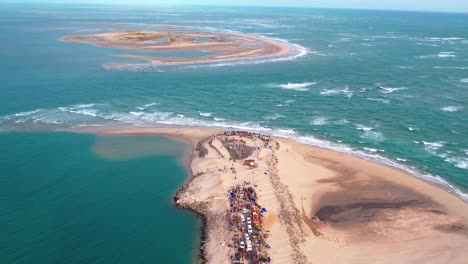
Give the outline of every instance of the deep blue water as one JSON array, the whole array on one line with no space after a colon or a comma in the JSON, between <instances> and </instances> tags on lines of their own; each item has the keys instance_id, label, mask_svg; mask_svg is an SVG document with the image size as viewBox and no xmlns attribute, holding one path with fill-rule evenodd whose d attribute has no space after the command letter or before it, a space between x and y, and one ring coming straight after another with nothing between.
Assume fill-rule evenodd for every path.
<instances>
[{"instance_id":1,"label":"deep blue water","mask_svg":"<svg viewBox=\"0 0 468 264\"><path fill-rule=\"evenodd\" d=\"M144 125L170 124L245 129L294 138L301 141L350 153L410 170L421 176L444 182L461 192L468 192L468 47L468 15L464 14L377 11L277 8L138 7L33 5L3 5L0 9L0 72L2 79L0 102L0 131L10 131L9 140L2 140L2 147L16 149L21 138L17 133L39 130L52 138L58 135L53 130L88 124L133 123ZM199 30L235 31L288 41L295 51L287 58L263 61L184 66L108 68L104 64L128 61L112 55L128 54L128 51L58 41L63 35L91 33L120 29L150 29L157 24L192 26ZM7 155L24 155L19 150ZM42 163L29 164L41 168ZM54 174L55 167L47 167ZM70 136L70 143L77 139ZM10 176L16 173L13 167ZM26 134L32 138L37 134Z\"/></svg>"}]
</instances>

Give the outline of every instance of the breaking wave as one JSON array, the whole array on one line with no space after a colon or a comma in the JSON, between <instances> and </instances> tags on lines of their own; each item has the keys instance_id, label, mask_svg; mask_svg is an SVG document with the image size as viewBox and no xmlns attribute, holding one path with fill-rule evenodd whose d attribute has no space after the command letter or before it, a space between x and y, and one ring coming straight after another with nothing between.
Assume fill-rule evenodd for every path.
<instances>
[{"instance_id":1,"label":"breaking wave","mask_svg":"<svg viewBox=\"0 0 468 264\"><path fill-rule=\"evenodd\" d=\"M463 199L468 201L468 196L452 185L440 177L420 172L416 168L401 164L398 160L382 156L383 151L376 148L360 149L341 143L337 143L317 138L311 135L302 134L291 128L269 127L253 122L228 121L223 119L203 119L178 113L159 111L125 111L111 110L112 106L105 104L89 104L85 105L74 105L48 109L36 109L32 111L23 112L0 117L0 131L15 131L28 129L45 130L67 129L84 126L103 126L115 124L131 124L137 126L178 125L200 127L210 127L224 129L232 129L245 130L289 138L305 144L313 145L356 156L375 162L404 170L418 177L435 182L451 190ZM363 131L361 138L371 142L377 142L385 140L383 134L363 125L357 124L356 129ZM466 158L446 157L446 161L453 162L458 168L466 168ZM444 146L444 142L423 142L426 149L434 151ZM319 123L325 122L326 118L317 117L314 122Z\"/></svg>"},{"instance_id":2,"label":"breaking wave","mask_svg":"<svg viewBox=\"0 0 468 264\"><path fill-rule=\"evenodd\" d=\"M437 56L440 58L451 58L456 57L455 52L440 52Z\"/></svg>"},{"instance_id":3,"label":"breaking wave","mask_svg":"<svg viewBox=\"0 0 468 264\"><path fill-rule=\"evenodd\" d=\"M338 95L342 94L349 98L353 97L354 91L349 89L349 87L345 87L344 89L325 89L320 92L321 95L329 96L334 95Z\"/></svg>"},{"instance_id":4,"label":"breaking wave","mask_svg":"<svg viewBox=\"0 0 468 264\"><path fill-rule=\"evenodd\" d=\"M445 112L456 112L461 110L464 108L461 106L444 106L446 107L442 107L441 110Z\"/></svg>"},{"instance_id":5,"label":"breaking wave","mask_svg":"<svg viewBox=\"0 0 468 264\"><path fill-rule=\"evenodd\" d=\"M314 82L295 83L289 83L289 82L286 84L275 85L278 87L289 90L302 91L308 91L310 86L315 85L317 84Z\"/></svg>"},{"instance_id":6,"label":"breaking wave","mask_svg":"<svg viewBox=\"0 0 468 264\"><path fill-rule=\"evenodd\" d=\"M385 94L392 93L398 91L408 89L405 87L386 87L380 86L381 91L380 92Z\"/></svg>"},{"instance_id":7,"label":"breaking wave","mask_svg":"<svg viewBox=\"0 0 468 264\"><path fill-rule=\"evenodd\" d=\"M328 124L329 122L328 118L323 116L317 116L316 118L315 116L311 122L312 126L313 125L319 126Z\"/></svg>"}]
</instances>

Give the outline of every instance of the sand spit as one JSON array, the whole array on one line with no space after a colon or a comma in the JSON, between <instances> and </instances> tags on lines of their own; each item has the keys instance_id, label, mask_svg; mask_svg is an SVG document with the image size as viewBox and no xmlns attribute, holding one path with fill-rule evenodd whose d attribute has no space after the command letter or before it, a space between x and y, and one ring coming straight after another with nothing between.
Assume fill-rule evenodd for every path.
<instances>
[{"instance_id":1,"label":"sand spit","mask_svg":"<svg viewBox=\"0 0 468 264\"><path fill-rule=\"evenodd\" d=\"M147 61L147 63L117 63L107 64L106 66L110 67L158 65L192 64L233 61L252 60L279 57L288 54L291 50L288 45L265 38L250 35L235 33L206 32L166 31L124 30L103 33L80 35L70 35L62 37L61 41L90 44L96 46L116 48L128 50L151 52L169 52L192 51L205 53L198 56L182 57L160 57L148 55L138 55L134 54L118 55L119 57L123 57Z\"/></svg>"},{"instance_id":2,"label":"sand spit","mask_svg":"<svg viewBox=\"0 0 468 264\"><path fill-rule=\"evenodd\" d=\"M468 258L468 204L443 190L400 171L355 157L298 143L290 140L242 132L230 133L198 128L131 128L104 128L80 129L81 132L93 132L105 134L160 134L179 138L193 145L193 154L190 164L192 176L182 187L176 195L175 200L178 206L191 209L204 217L204 235L202 247L203 263L232 263L231 257L237 250L231 243L232 232L226 220L226 214L229 210L229 190L247 181L255 188L258 203L268 211L263 214L262 228L270 233L266 241L270 247L268 253L273 263L465 263ZM244 263L255 263L248 260Z\"/></svg>"}]
</instances>

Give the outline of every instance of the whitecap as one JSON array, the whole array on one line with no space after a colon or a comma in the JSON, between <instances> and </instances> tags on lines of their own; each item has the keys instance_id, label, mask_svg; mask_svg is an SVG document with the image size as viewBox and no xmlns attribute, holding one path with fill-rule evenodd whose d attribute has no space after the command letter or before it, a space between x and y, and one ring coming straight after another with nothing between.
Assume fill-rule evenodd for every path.
<instances>
[{"instance_id":1,"label":"whitecap","mask_svg":"<svg viewBox=\"0 0 468 264\"><path fill-rule=\"evenodd\" d=\"M81 110L69 110L70 113L80 114L82 115L86 115L94 117L98 116L97 115L97 111L92 109L83 109Z\"/></svg>"},{"instance_id":2,"label":"whitecap","mask_svg":"<svg viewBox=\"0 0 468 264\"><path fill-rule=\"evenodd\" d=\"M384 141L385 139L384 135L380 132L374 131L365 131L364 133L360 135L360 139L361 138L374 143L378 143Z\"/></svg>"},{"instance_id":3,"label":"whitecap","mask_svg":"<svg viewBox=\"0 0 468 264\"><path fill-rule=\"evenodd\" d=\"M374 153L379 151L377 149L364 147L363 149L364 149L370 152L374 152Z\"/></svg>"},{"instance_id":4,"label":"whitecap","mask_svg":"<svg viewBox=\"0 0 468 264\"><path fill-rule=\"evenodd\" d=\"M199 114L200 116L209 117L213 114L212 113L204 112L200 112Z\"/></svg>"},{"instance_id":5,"label":"whitecap","mask_svg":"<svg viewBox=\"0 0 468 264\"><path fill-rule=\"evenodd\" d=\"M281 133L284 133L289 135L297 133L292 129L279 129L277 130Z\"/></svg>"},{"instance_id":6,"label":"whitecap","mask_svg":"<svg viewBox=\"0 0 468 264\"><path fill-rule=\"evenodd\" d=\"M317 116L316 118L315 116L311 122L312 126L313 125L319 126L328 124L329 122L328 118L323 116Z\"/></svg>"},{"instance_id":7,"label":"whitecap","mask_svg":"<svg viewBox=\"0 0 468 264\"><path fill-rule=\"evenodd\" d=\"M325 89L321 90L320 94L323 95L328 96L333 95L344 94L346 97L351 98L353 95L354 91L351 90L347 87L343 88L345 89Z\"/></svg>"},{"instance_id":8,"label":"whitecap","mask_svg":"<svg viewBox=\"0 0 468 264\"><path fill-rule=\"evenodd\" d=\"M459 168L464 169L468 169L468 158L460 157L448 157L444 159L444 160L450 163Z\"/></svg>"},{"instance_id":9,"label":"whitecap","mask_svg":"<svg viewBox=\"0 0 468 264\"><path fill-rule=\"evenodd\" d=\"M390 102L390 100L381 98L367 98L367 100L380 102L385 104L389 104Z\"/></svg>"},{"instance_id":10,"label":"whitecap","mask_svg":"<svg viewBox=\"0 0 468 264\"><path fill-rule=\"evenodd\" d=\"M468 70L468 67L451 66L435 66L432 68L437 69L451 69L464 70ZM468 78L466 79L467 81L468 83ZM463 83L463 80L462 81Z\"/></svg>"},{"instance_id":11,"label":"whitecap","mask_svg":"<svg viewBox=\"0 0 468 264\"><path fill-rule=\"evenodd\" d=\"M153 102L151 103L150 103L142 105L143 108L146 108L157 105L157 103Z\"/></svg>"},{"instance_id":12,"label":"whitecap","mask_svg":"<svg viewBox=\"0 0 468 264\"><path fill-rule=\"evenodd\" d=\"M281 84L276 86L285 89L299 91L308 91L310 86L315 85L317 84L314 82L293 83L291 83L287 82L289 83L285 84Z\"/></svg>"},{"instance_id":13,"label":"whitecap","mask_svg":"<svg viewBox=\"0 0 468 264\"><path fill-rule=\"evenodd\" d=\"M422 141L424 145L424 149L429 153L433 155L437 155L437 153L436 151L443 147L444 147L445 142L441 141L435 142L430 142Z\"/></svg>"},{"instance_id":14,"label":"whitecap","mask_svg":"<svg viewBox=\"0 0 468 264\"><path fill-rule=\"evenodd\" d=\"M442 58L449 58L458 57L454 54L456 53L451 51L449 52L439 52L439 55L438 53L437 57Z\"/></svg>"},{"instance_id":15,"label":"whitecap","mask_svg":"<svg viewBox=\"0 0 468 264\"><path fill-rule=\"evenodd\" d=\"M428 37L423 39L424 41L435 42L442 42L449 41L464 40L464 38L456 37Z\"/></svg>"},{"instance_id":16,"label":"whitecap","mask_svg":"<svg viewBox=\"0 0 468 264\"><path fill-rule=\"evenodd\" d=\"M442 107L441 110L445 112L456 112L461 110L464 108L461 106L444 106L446 107Z\"/></svg>"},{"instance_id":17,"label":"whitecap","mask_svg":"<svg viewBox=\"0 0 468 264\"><path fill-rule=\"evenodd\" d=\"M357 124L355 125L357 130L370 131L374 128L371 127L367 127L363 125L359 124Z\"/></svg>"},{"instance_id":18,"label":"whitecap","mask_svg":"<svg viewBox=\"0 0 468 264\"><path fill-rule=\"evenodd\" d=\"M468 78L463 78L465 79L461 79L460 82L464 83L468 83ZM467 69L468 69L468 68L467 67Z\"/></svg>"},{"instance_id":19,"label":"whitecap","mask_svg":"<svg viewBox=\"0 0 468 264\"><path fill-rule=\"evenodd\" d=\"M223 121L226 119L222 118L214 117L213 119L216 121Z\"/></svg>"},{"instance_id":20,"label":"whitecap","mask_svg":"<svg viewBox=\"0 0 468 264\"><path fill-rule=\"evenodd\" d=\"M269 120L275 120L279 118L283 118L286 116L279 114L275 114L271 115L264 117L264 119Z\"/></svg>"},{"instance_id":21,"label":"whitecap","mask_svg":"<svg viewBox=\"0 0 468 264\"><path fill-rule=\"evenodd\" d=\"M385 94L392 93L398 91L408 89L405 87L386 87L380 86L381 91L380 92Z\"/></svg>"},{"instance_id":22,"label":"whitecap","mask_svg":"<svg viewBox=\"0 0 468 264\"><path fill-rule=\"evenodd\" d=\"M22 112L14 114L14 116L18 117L27 116L37 113L42 110L40 109L35 109L37 110Z\"/></svg>"}]
</instances>

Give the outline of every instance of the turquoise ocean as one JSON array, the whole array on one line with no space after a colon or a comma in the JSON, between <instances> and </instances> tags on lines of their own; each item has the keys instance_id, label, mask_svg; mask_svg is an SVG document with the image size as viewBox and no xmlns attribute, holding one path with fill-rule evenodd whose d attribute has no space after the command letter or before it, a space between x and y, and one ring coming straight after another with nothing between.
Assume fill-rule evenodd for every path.
<instances>
[{"instance_id":1,"label":"turquoise ocean","mask_svg":"<svg viewBox=\"0 0 468 264\"><path fill-rule=\"evenodd\" d=\"M74 127L92 125L135 124L139 126L180 125L242 129L291 138L303 142L355 155L410 171L419 177L442 184L464 199L468 197L468 14L290 8L186 7L63 5L2 5L0 11L0 167L0 263L188 263L196 253L198 219L192 213L174 208L171 197L188 175L183 163L185 146L163 137L103 137L56 131ZM122 29L154 29L154 25L173 25L190 26L199 31L240 32L274 39L291 45L292 53L282 58L197 65L109 67L107 63L132 61L114 56L133 52L58 41L63 35L86 34ZM181 54L162 53L157 56L199 56L200 52L185 52Z\"/></svg>"}]
</instances>

